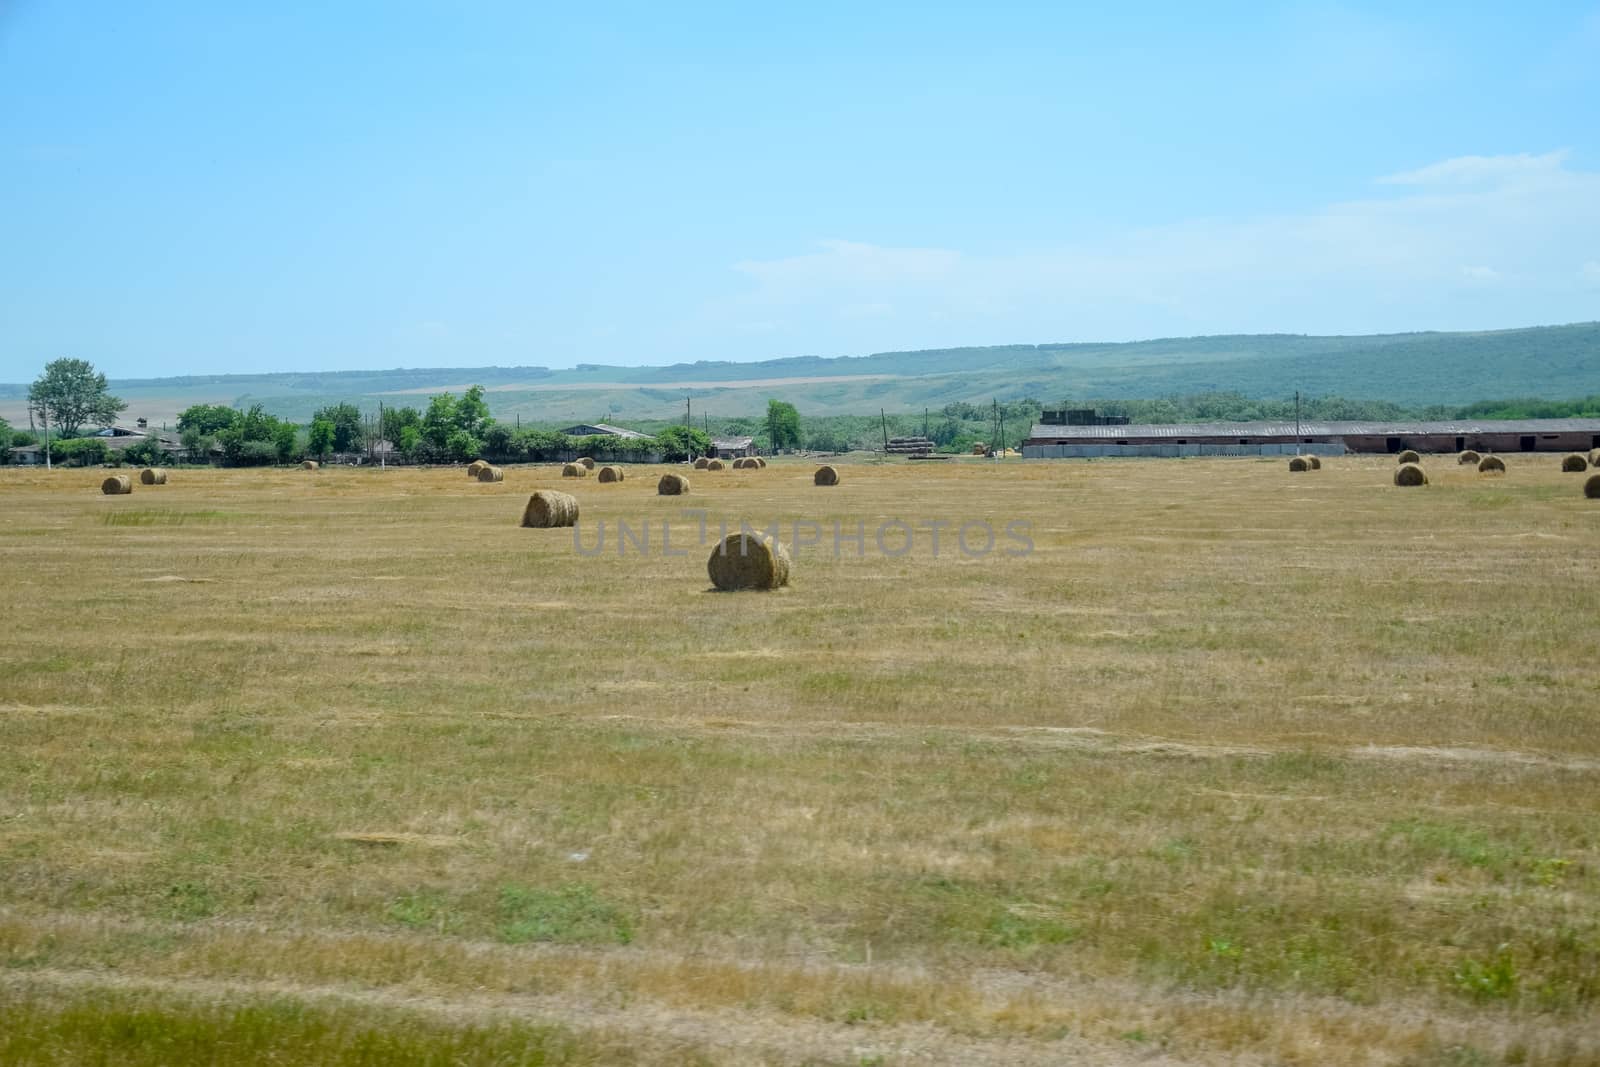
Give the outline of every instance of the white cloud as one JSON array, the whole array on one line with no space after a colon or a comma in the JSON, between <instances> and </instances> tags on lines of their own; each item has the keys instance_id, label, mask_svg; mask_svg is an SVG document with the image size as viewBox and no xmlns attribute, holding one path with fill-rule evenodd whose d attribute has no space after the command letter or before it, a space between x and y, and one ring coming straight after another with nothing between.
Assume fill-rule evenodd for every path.
<instances>
[{"instance_id":1,"label":"white cloud","mask_svg":"<svg viewBox=\"0 0 1600 1067\"><path fill-rule=\"evenodd\" d=\"M1567 168L1563 152L1451 159L1391 178L1395 193L1275 216L1191 220L1038 250L988 254L927 247L896 248L834 239L798 256L740 263L737 268L753 285L710 310L715 319L772 323L771 341L784 352L841 352L1053 339L1106 340L1227 332L1371 332L1422 329L1472 329L1594 319L1593 285L1600 284L1600 266L1591 257L1600 244L1600 174Z\"/></svg>"},{"instance_id":2,"label":"white cloud","mask_svg":"<svg viewBox=\"0 0 1600 1067\"><path fill-rule=\"evenodd\" d=\"M1445 185L1466 185L1499 182L1530 176L1547 175L1561 170L1569 152L1564 149L1540 155L1523 154L1490 156L1465 156L1449 159L1414 170L1378 178L1379 184L1428 186Z\"/></svg>"}]
</instances>

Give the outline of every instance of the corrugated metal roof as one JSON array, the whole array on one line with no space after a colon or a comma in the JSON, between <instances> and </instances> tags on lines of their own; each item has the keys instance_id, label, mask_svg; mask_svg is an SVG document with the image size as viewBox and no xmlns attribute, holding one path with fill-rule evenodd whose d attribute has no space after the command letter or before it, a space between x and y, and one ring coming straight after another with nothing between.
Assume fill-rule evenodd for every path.
<instances>
[{"instance_id":1,"label":"corrugated metal roof","mask_svg":"<svg viewBox=\"0 0 1600 1067\"><path fill-rule=\"evenodd\" d=\"M1333 422L1302 420L1298 427L1294 421L1275 420L1173 424L1147 424L1075 426L1034 424L1030 436L1035 439L1069 439L1112 440L1132 438L1279 437L1471 435L1500 434L1600 433L1600 419L1565 418L1559 419L1374 422L1340 421Z\"/></svg>"}]
</instances>

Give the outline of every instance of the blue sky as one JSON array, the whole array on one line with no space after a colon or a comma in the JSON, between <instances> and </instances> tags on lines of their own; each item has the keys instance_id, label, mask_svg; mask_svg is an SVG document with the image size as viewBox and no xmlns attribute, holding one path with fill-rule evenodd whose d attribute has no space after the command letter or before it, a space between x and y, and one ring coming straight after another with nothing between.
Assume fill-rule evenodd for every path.
<instances>
[{"instance_id":1,"label":"blue sky","mask_svg":"<svg viewBox=\"0 0 1600 1067\"><path fill-rule=\"evenodd\" d=\"M1104 340L1231 332L1341 333L1506 327L1600 318L1600 5L1131 5L1095 13L1058 5L539 5L523 3L142 4L0 0L0 381L29 381L48 358L78 355L117 377L275 370L748 359L976 344Z\"/></svg>"}]
</instances>

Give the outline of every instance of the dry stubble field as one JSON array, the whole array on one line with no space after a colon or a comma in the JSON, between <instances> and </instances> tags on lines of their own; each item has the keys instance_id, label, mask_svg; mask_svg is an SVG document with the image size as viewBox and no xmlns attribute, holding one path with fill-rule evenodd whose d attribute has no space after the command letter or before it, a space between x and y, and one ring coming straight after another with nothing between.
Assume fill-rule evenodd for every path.
<instances>
[{"instance_id":1,"label":"dry stubble field","mask_svg":"<svg viewBox=\"0 0 1600 1067\"><path fill-rule=\"evenodd\" d=\"M849 465L838 488L813 488L808 465L695 475L690 498L658 498L649 467L615 487L515 466L494 486L449 470L175 471L171 485L102 498L96 471L0 472L0 1063L560 1063L1600 1063L1600 511L1552 456L1514 456L1503 479L1430 458L1431 487L1394 489L1387 458L1345 457L1296 475L1280 459ZM770 595L710 593L692 507L734 520L868 524L867 553L803 550L790 588ZM570 531L519 530L520 505L539 486L578 493L591 549L596 521L610 526L604 556L578 555ZM1032 554L970 558L925 532L935 519L1031 523ZM922 526L908 555L884 557L870 531L891 517ZM651 552L615 552L615 520L650 528ZM660 553L663 521L687 557Z\"/></svg>"}]
</instances>

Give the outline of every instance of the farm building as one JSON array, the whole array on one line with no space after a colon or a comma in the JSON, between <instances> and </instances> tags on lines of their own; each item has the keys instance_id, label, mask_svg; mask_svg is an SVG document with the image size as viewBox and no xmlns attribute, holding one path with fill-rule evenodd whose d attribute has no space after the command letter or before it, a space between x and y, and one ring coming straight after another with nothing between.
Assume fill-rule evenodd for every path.
<instances>
[{"instance_id":1,"label":"farm building","mask_svg":"<svg viewBox=\"0 0 1600 1067\"><path fill-rule=\"evenodd\" d=\"M1391 454L1410 449L1426 453L1451 453L1469 449L1484 452L1571 452L1600 447L1600 419L1559 419L1376 422L1266 421L1177 424L1097 424L1073 425L1051 422L1034 425L1023 447L1024 458L1077 458L1111 456L1166 456L1340 454L1348 452Z\"/></svg>"},{"instance_id":2,"label":"farm building","mask_svg":"<svg viewBox=\"0 0 1600 1067\"><path fill-rule=\"evenodd\" d=\"M743 457L751 457L757 454L752 437L716 438L711 442L715 458L726 460Z\"/></svg>"},{"instance_id":3,"label":"farm building","mask_svg":"<svg viewBox=\"0 0 1600 1067\"><path fill-rule=\"evenodd\" d=\"M650 435L604 423L600 424L578 424L558 431L564 435L570 437L605 436L614 436L631 439L648 439Z\"/></svg>"}]
</instances>

